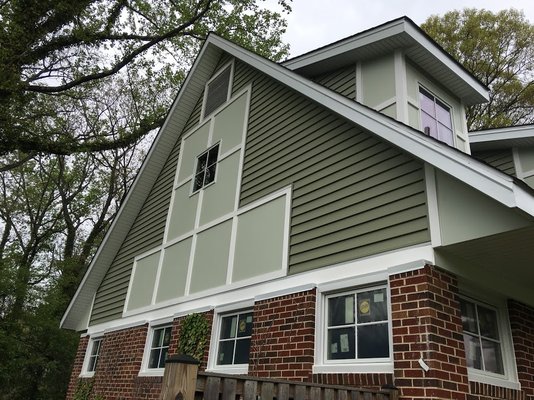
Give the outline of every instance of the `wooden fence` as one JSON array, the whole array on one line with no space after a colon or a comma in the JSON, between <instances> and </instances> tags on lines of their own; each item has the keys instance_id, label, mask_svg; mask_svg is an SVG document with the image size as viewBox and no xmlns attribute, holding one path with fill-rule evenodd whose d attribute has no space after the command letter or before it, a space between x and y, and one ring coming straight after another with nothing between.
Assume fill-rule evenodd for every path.
<instances>
[{"instance_id":1,"label":"wooden fence","mask_svg":"<svg viewBox=\"0 0 534 400\"><path fill-rule=\"evenodd\" d=\"M398 391L386 389L378 390L362 389L344 386L324 385L292 381L285 381L247 376L232 375L198 372L198 363L194 360L181 357L167 359L160 400L398 400Z\"/></svg>"}]
</instances>

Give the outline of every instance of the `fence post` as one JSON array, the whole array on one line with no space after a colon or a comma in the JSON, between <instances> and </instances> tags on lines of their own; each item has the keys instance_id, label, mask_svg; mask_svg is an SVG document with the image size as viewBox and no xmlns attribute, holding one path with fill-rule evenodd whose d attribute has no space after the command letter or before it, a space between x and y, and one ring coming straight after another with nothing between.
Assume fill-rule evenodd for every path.
<instances>
[{"instance_id":1,"label":"fence post","mask_svg":"<svg viewBox=\"0 0 534 400\"><path fill-rule=\"evenodd\" d=\"M165 367L160 398L160 400L194 400L196 388L197 375L199 363L196 359L186 355L177 355L166 358Z\"/></svg>"}]
</instances>

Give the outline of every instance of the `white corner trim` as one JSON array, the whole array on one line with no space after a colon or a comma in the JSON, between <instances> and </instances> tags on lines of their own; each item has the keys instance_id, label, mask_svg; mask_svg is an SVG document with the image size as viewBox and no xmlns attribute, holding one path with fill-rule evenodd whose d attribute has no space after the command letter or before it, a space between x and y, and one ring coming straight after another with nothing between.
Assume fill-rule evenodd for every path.
<instances>
[{"instance_id":1,"label":"white corner trim","mask_svg":"<svg viewBox=\"0 0 534 400\"><path fill-rule=\"evenodd\" d=\"M434 167L427 163L425 163L424 167L426 190L427 196L428 218L432 246L437 247L442 245L442 240L441 227L439 215L438 195L437 190L437 185Z\"/></svg>"}]
</instances>

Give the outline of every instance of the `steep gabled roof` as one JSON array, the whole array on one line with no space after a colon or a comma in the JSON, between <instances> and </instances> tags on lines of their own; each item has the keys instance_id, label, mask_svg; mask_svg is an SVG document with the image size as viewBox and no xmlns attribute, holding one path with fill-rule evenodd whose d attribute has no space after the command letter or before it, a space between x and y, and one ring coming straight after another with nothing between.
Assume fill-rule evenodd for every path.
<instances>
[{"instance_id":1,"label":"steep gabled roof","mask_svg":"<svg viewBox=\"0 0 534 400\"><path fill-rule=\"evenodd\" d=\"M488 89L460 64L445 51L410 19L406 17L401 17L357 34L286 61L282 65L305 76L312 76L342 66L392 53L398 49L402 49L408 58L436 80L441 83L462 100L465 105L471 105L489 101Z\"/></svg>"},{"instance_id":2,"label":"steep gabled roof","mask_svg":"<svg viewBox=\"0 0 534 400\"><path fill-rule=\"evenodd\" d=\"M511 177L415 130L384 115L317 84L278 64L274 63L213 34L210 34L183 85L135 181L88 269L61 322L63 328L82 330L87 325L91 304L98 288L149 193L187 120L213 71L221 54L225 52L305 96L365 130L396 146L486 194L507 207L516 207L534 217L534 196L529 190L517 185Z\"/></svg>"}]
</instances>

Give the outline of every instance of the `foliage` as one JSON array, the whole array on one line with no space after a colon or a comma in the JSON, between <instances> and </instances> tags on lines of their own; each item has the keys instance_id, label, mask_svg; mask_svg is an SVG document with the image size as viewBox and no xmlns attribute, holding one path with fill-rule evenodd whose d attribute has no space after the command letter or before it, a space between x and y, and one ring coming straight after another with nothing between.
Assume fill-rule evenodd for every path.
<instances>
[{"instance_id":1,"label":"foliage","mask_svg":"<svg viewBox=\"0 0 534 400\"><path fill-rule=\"evenodd\" d=\"M186 316L182 321L180 327L180 332L178 346L178 350L180 354L188 355L196 359L201 361L203 358L209 332L209 323L204 314L194 313Z\"/></svg>"},{"instance_id":2,"label":"foliage","mask_svg":"<svg viewBox=\"0 0 534 400\"><path fill-rule=\"evenodd\" d=\"M119 148L136 142L149 131L161 126L171 101L208 32L213 31L258 53L279 60L287 54L289 48L280 41L287 25L281 14L291 11L286 0L279 0L278 11L272 11L255 0L85 0L73 2L69 0L45 0L29 3L25 0L0 1L0 155L12 158L10 166L18 164L37 153L68 154ZM136 104L128 116L128 123L115 126L110 120L103 124L85 115L98 115L98 94L107 93L113 86L117 102L132 102Z\"/></svg>"},{"instance_id":3,"label":"foliage","mask_svg":"<svg viewBox=\"0 0 534 400\"><path fill-rule=\"evenodd\" d=\"M93 392L94 381L91 379L79 379L73 396L73 400L88 400L90 399Z\"/></svg>"},{"instance_id":4,"label":"foliage","mask_svg":"<svg viewBox=\"0 0 534 400\"><path fill-rule=\"evenodd\" d=\"M451 11L441 16L431 16L421 27L448 52L490 89L490 99L488 103L472 107L468 110L467 121L469 130L507 126L534 122L534 28L521 12L513 9L493 13L487 10L465 9L461 11Z\"/></svg>"}]
</instances>

